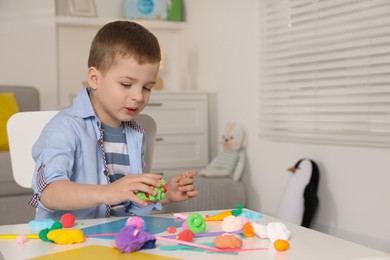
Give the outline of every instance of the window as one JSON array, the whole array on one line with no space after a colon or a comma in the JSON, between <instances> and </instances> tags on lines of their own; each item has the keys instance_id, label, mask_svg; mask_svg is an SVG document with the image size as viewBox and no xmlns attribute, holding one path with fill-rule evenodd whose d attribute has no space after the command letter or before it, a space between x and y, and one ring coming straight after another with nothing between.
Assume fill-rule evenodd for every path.
<instances>
[{"instance_id":1,"label":"window","mask_svg":"<svg viewBox=\"0 0 390 260\"><path fill-rule=\"evenodd\" d=\"M377 146L390 146L390 0L262 0L262 80L261 89L261 134L267 138L282 140Z\"/></svg>"}]
</instances>

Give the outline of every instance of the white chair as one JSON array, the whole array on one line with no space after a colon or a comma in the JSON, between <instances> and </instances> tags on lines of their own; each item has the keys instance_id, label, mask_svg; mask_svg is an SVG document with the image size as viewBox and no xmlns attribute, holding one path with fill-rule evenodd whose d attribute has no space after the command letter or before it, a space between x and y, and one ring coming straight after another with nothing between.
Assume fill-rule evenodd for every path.
<instances>
[{"instance_id":1,"label":"white chair","mask_svg":"<svg viewBox=\"0 0 390 260\"><path fill-rule=\"evenodd\" d=\"M144 114L138 114L135 119L138 124L145 130L146 141L147 141L146 145L146 149L145 153L144 158L146 164L146 168L145 171L147 172L151 172L152 168L153 159L154 151L154 147L156 138L156 134L157 126L155 121L151 116Z\"/></svg>"},{"instance_id":2,"label":"white chair","mask_svg":"<svg viewBox=\"0 0 390 260\"><path fill-rule=\"evenodd\" d=\"M46 124L59 111L35 111L31 112L20 112L13 115L7 122L7 130L13 175L16 183L23 187L31 188L32 177L35 167L35 163L32 157L32 146L38 138L43 128ZM145 129L145 133L147 140L145 156L146 172L150 172L152 167L153 155L156 131L156 124L153 118L148 115L140 114L134 119ZM26 126L28 129L26 132Z\"/></svg>"},{"instance_id":3,"label":"white chair","mask_svg":"<svg viewBox=\"0 0 390 260\"><path fill-rule=\"evenodd\" d=\"M38 138L44 126L58 111L36 111L32 112L20 112L13 115L7 122L7 130L13 175L16 183L25 188L31 188L32 177L35 165L35 163L32 157L32 147L34 143Z\"/></svg>"}]
</instances>

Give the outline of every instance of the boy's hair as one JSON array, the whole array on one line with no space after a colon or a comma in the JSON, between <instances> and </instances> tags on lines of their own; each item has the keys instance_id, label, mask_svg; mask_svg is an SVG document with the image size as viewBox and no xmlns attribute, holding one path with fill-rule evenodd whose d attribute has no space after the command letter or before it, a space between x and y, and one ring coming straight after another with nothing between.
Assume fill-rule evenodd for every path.
<instances>
[{"instance_id":1,"label":"boy's hair","mask_svg":"<svg viewBox=\"0 0 390 260\"><path fill-rule=\"evenodd\" d=\"M89 55L88 63L88 67L95 67L103 73L107 71L115 62L115 58L119 55L122 57L131 57L138 61L140 64L149 63L158 63L161 59L161 53L159 44L157 38L150 32L142 26L136 23L128 21L116 21L104 25L97 33L92 42Z\"/></svg>"}]
</instances>

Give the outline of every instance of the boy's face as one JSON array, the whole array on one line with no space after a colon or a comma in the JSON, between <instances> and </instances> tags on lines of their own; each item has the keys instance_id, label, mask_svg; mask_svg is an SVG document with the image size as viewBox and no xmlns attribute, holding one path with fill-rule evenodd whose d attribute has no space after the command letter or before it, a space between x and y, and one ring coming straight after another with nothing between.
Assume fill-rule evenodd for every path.
<instances>
[{"instance_id":1,"label":"boy's face","mask_svg":"<svg viewBox=\"0 0 390 260\"><path fill-rule=\"evenodd\" d=\"M119 127L122 121L126 122L132 119L143 110L148 103L152 87L154 86L158 72L159 67L159 63L149 64L151 63L139 64L134 58L130 57L125 58L117 56L113 65L103 74L94 67L88 68L88 81L91 88L90 98L93 105L99 118L103 123L112 127Z\"/></svg>"}]
</instances>

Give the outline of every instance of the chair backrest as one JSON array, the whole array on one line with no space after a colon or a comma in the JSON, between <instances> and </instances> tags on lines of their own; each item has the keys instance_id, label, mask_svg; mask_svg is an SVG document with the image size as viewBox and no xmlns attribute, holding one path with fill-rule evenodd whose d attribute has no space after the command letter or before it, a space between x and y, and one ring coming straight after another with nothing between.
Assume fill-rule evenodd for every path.
<instances>
[{"instance_id":1,"label":"chair backrest","mask_svg":"<svg viewBox=\"0 0 390 260\"><path fill-rule=\"evenodd\" d=\"M155 120L150 116L145 114L140 114L136 116L135 120L140 126L144 128L145 132L146 140L146 149L144 157L144 159L146 166L145 170L147 173L152 171L152 167L155 141L157 128Z\"/></svg>"},{"instance_id":2,"label":"chair backrest","mask_svg":"<svg viewBox=\"0 0 390 260\"><path fill-rule=\"evenodd\" d=\"M35 163L32 157L32 146L38 138L43 128L46 124L59 111L32 111L30 112L20 112L13 115L7 122L7 130L13 175L16 183L23 187L30 188L35 165ZM146 172L150 172L152 167L153 155L156 131L156 124L153 118L148 115L140 114L135 119L145 130L145 134L147 139L145 159L146 167ZM28 132L24 129L28 126Z\"/></svg>"},{"instance_id":3,"label":"chair backrest","mask_svg":"<svg viewBox=\"0 0 390 260\"><path fill-rule=\"evenodd\" d=\"M38 138L43 128L46 124L58 111L33 111L31 112L20 112L13 115L7 122L7 131L13 175L16 183L23 187L31 188L32 177L35 165L35 163L32 157L32 147L34 143ZM26 131L26 126L28 126L28 131Z\"/></svg>"}]
</instances>

